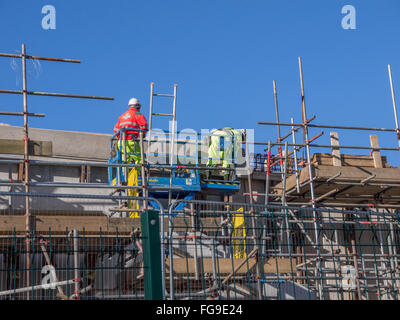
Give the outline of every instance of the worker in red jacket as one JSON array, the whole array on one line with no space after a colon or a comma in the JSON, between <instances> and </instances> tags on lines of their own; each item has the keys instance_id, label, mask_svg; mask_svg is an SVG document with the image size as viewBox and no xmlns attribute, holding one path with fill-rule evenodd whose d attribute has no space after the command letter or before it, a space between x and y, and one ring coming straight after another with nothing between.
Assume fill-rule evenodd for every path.
<instances>
[{"instance_id":1,"label":"worker in red jacket","mask_svg":"<svg viewBox=\"0 0 400 320\"><path fill-rule=\"evenodd\" d=\"M133 129L141 129L144 137L148 129L147 121L144 115L140 112L141 104L137 98L131 98L128 103L129 109L119 117L117 124L114 127L114 133L115 133L122 128L125 128L126 138L126 162L131 164L132 160L136 164L141 163L140 151L139 138L139 131ZM121 150L122 138L118 140L117 146L119 150ZM120 134L118 133L116 137L119 138ZM123 147L122 150L123 153Z\"/></svg>"}]
</instances>

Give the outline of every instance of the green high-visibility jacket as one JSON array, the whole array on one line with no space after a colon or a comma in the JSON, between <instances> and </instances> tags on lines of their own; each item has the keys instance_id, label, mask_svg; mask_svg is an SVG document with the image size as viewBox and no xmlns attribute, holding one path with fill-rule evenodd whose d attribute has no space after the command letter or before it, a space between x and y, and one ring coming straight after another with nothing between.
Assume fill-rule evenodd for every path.
<instances>
[{"instance_id":1,"label":"green high-visibility jacket","mask_svg":"<svg viewBox=\"0 0 400 320\"><path fill-rule=\"evenodd\" d=\"M216 129L211 131L210 140L208 151L208 166L218 166L229 167L231 163L235 165L238 154L241 149L242 137L241 133L237 130L230 128L224 128L220 129Z\"/></svg>"}]
</instances>

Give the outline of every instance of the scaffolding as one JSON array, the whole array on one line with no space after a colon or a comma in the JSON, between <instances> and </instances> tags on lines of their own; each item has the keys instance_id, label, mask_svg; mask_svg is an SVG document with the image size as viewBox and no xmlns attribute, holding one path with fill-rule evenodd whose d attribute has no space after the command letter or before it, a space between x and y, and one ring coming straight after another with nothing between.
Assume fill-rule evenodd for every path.
<instances>
[{"instance_id":1,"label":"scaffolding","mask_svg":"<svg viewBox=\"0 0 400 320\"><path fill-rule=\"evenodd\" d=\"M400 169L391 167L381 151L399 152L400 148L380 147L376 135L370 135L370 146L348 146L339 144L338 132L330 132L330 144L315 144L325 132L319 132L311 138L311 128L395 133L400 147L400 135L391 68L388 66L396 129L324 125L314 124L315 116L307 118L302 62L299 57L301 110L302 122L297 124L292 117L290 123L280 122L277 83L273 81L276 122L259 122L259 124L277 126L277 139L254 143L245 138L242 145L245 162L240 167L232 155L230 166L209 166L202 161L209 158L207 137L194 135L187 139L177 137L176 116L177 84L173 94L154 94L154 82L150 86L150 130L147 137L137 128L141 163L127 163L126 134L124 127L110 138L110 150L116 151L107 162L34 160L29 159L28 117L45 115L28 113L27 98L29 94L97 99L112 99L103 97L31 92L26 89L25 59L75 62L79 60L34 57L26 55L24 45L21 55L0 54L5 57L22 58L24 83L22 91L0 90L0 93L18 93L24 96L24 113L4 112L0 114L24 116L24 159L0 159L0 164L25 165L23 180L0 180L0 187L10 187L7 192L0 192L0 198L9 205L0 207L0 214L7 222L0 227L0 296L9 299L141 299L146 297L145 286L141 279L147 277L148 267L141 262L143 236L139 220L128 216L134 210L140 217L153 209L158 214L160 248L151 253L160 259L161 289L163 299L305 299L362 300L381 299L396 300L400 298L399 247ZM30 182L29 166L61 166L81 168L79 183L55 182ZM173 112L168 114L154 113L153 97L173 97ZM169 116L173 119L172 132L160 133L153 130L153 116ZM90 168L96 167L108 173L108 183L90 182ZM42 272L43 265L54 266L44 271L52 280L44 284L29 275ZM265 147L264 153L254 157L255 164L253 169L249 148L252 144ZM371 156L341 154L340 150L371 150ZM135 185L128 183L129 171L138 170ZM48 187L69 190L64 193L45 193ZM331 149L331 154L311 153L317 148ZM154 143L160 141L164 143L162 150L153 150ZM219 196L224 201L212 201L206 197L210 194ZM165 162L155 163L150 160L156 153ZM230 180L222 179L222 171L231 171ZM262 189L254 182L257 174L262 177ZM40 256L38 265L31 265L34 254ZM113 149L116 140L120 142L121 150ZM282 134L281 127L289 127L289 133ZM140 205L134 208L128 206L132 201ZM297 138L302 133L302 144Z\"/></svg>"},{"instance_id":2,"label":"scaffolding","mask_svg":"<svg viewBox=\"0 0 400 320\"><path fill-rule=\"evenodd\" d=\"M396 103L390 64L388 67L394 114L395 128L380 128L345 126L323 125L312 123L317 116L307 119L301 57L299 57L302 123L295 123L292 117L290 123L283 123L279 121L277 98L276 81L273 82L276 116L276 122L257 122L261 125L272 125L278 128L278 137L276 142L270 141L266 143L254 142L258 145L267 145L267 158L265 162L266 180L265 204L289 203L296 205L316 207L378 207L392 209L400 207L397 197L400 179L398 168L389 167L386 157L381 157L381 151L400 151L398 147L387 148L379 146L378 137L370 134L370 146L352 146L340 145L338 132L330 132L331 145L311 143L322 136L325 132L321 132L309 139L309 128L317 128L379 132L395 132L400 147L400 139ZM370 156L348 155L342 155L340 151L344 149L361 150L370 150ZM274 186L269 185L269 177L273 171L281 173L281 181ZM311 148L327 148L332 150L331 154L324 154L316 153L311 157ZM299 129L303 131L303 144L296 143L296 133ZM291 131L282 138L280 134L280 126L290 127ZM271 156L271 151L275 146L277 150L276 156ZM281 171L271 169L279 162ZM302 157L297 156L301 149L305 155ZM341 198L339 194L346 192L346 198ZM284 140L291 137L292 143L284 142ZM316 197L316 189L321 190ZM282 153L282 146L286 149ZM339 199L344 201L334 202ZM286 167L290 162L290 168Z\"/></svg>"},{"instance_id":3,"label":"scaffolding","mask_svg":"<svg viewBox=\"0 0 400 320\"><path fill-rule=\"evenodd\" d=\"M16 54L0 53L0 57L13 58L21 59L22 67L22 82L23 86L22 90L0 90L0 93L13 94L19 94L23 96L23 112L0 112L0 115L17 116L23 116L24 120L24 161L23 159L24 167L24 181L25 193L29 193L29 187L30 183L29 178L29 147L30 143L29 134L29 126L28 121L29 117L44 117L44 114L30 113L28 111L28 95L30 95L76 98L90 99L113 100L113 98L109 97L94 96L44 92L28 91L27 82L26 61L27 59L57 62L76 63L80 63L80 60L48 57L44 57L28 55L26 53L26 47L23 43L21 49L21 54ZM26 266L27 273L26 278L27 283L29 283L30 275L29 268L30 270L30 258L29 249L30 251L29 241L32 229L32 219L29 208L29 198L27 195L25 208L26 210L25 217L26 215L26 235L27 239L26 244L27 253ZM28 299L29 297L29 291L28 293Z\"/></svg>"},{"instance_id":4,"label":"scaffolding","mask_svg":"<svg viewBox=\"0 0 400 320\"><path fill-rule=\"evenodd\" d=\"M292 117L290 123L283 123L279 121L278 103L276 82L273 80L273 87L276 117L276 122L257 122L261 125L272 125L277 127L277 138L276 143L270 140L266 143L254 143L258 145L267 145L265 157L258 156L258 160L264 159L266 176L264 193L254 193L250 192L245 195L250 197L250 204L253 196L264 196L265 205L278 205L277 211L284 213L285 221L289 217L299 222L298 225L309 241L313 241L316 250L315 267L315 276L321 280L317 284L318 297L323 297L325 282L322 275L328 271L322 265L323 261L321 250L327 249L324 240L326 233L323 227L322 209L357 210L341 220L345 224L348 219L352 220L362 212L369 210L388 213L398 212L400 205L399 191L400 169L389 166L386 158L381 156L380 151L400 151L400 148L380 148L377 135L370 135L370 146L340 146L337 132L330 132L331 145L316 144L312 142L323 136L324 132L319 133L313 137L309 138L309 128L317 128L385 132L395 132L400 147L400 139L396 103L390 64L388 68L395 123L396 129L346 126L320 125L313 122L316 116L307 119L302 62L300 56L298 60L299 65L301 108L302 122L295 124ZM353 299L361 299L362 295L360 290L359 279L363 262L357 249L358 240L354 232L350 241L353 260L352 265L357 285L357 292ZM302 210L284 209L288 205L311 209L314 230L306 232L303 224L298 221ZM341 155L340 149L371 150L370 156ZM289 245L292 238L285 222L280 228L279 252L285 240L283 229L286 225L286 240ZM328 148L332 150L332 154L324 154L316 153L311 157L311 148ZM296 143L296 133L302 129L303 144ZM280 126L290 127L289 133L281 137ZM270 178L272 174L278 175L278 181L271 186ZM386 269L393 273L397 273L398 266L391 265ZM276 156L271 156L273 148L277 148ZM380 238L380 246L388 245ZM303 157L298 157L299 150L303 150ZM283 141L291 137L292 143ZM272 170L276 165L278 169ZM287 169L290 162L290 170Z\"/></svg>"}]
</instances>

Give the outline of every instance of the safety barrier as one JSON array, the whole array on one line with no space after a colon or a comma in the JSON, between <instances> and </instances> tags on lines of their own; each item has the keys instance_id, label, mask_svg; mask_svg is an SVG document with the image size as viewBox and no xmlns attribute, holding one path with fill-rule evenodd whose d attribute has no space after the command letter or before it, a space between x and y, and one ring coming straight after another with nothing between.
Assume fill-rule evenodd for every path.
<instances>
[{"instance_id":1,"label":"safety barrier","mask_svg":"<svg viewBox=\"0 0 400 320\"><path fill-rule=\"evenodd\" d=\"M399 252L400 236L400 216L398 211L360 210L341 210L321 208L292 207L193 200L177 200L165 212L162 204L155 198L73 194L47 194L15 192L0 192L1 207L0 214L3 222L0 226L0 299L264 299L339 300L366 299L398 300L400 284ZM129 209L112 209L109 204L117 206L133 200L140 204L139 218L130 218ZM30 210L29 233L26 228L27 218L24 214L24 200L29 198Z\"/></svg>"},{"instance_id":2,"label":"safety barrier","mask_svg":"<svg viewBox=\"0 0 400 320\"><path fill-rule=\"evenodd\" d=\"M96 236L66 230L64 235L32 236L27 239L25 236L11 235L1 237L0 264L0 299L36 299L41 300L50 299L143 299L144 295L143 282L144 272L143 255L140 236L126 236L120 235L112 236L100 234ZM28 251L25 245L29 241L30 264L26 266Z\"/></svg>"},{"instance_id":3,"label":"safety barrier","mask_svg":"<svg viewBox=\"0 0 400 320\"><path fill-rule=\"evenodd\" d=\"M158 222L159 216L163 216L163 208L156 198L75 194L49 194L14 192L0 192L0 203L12 204L11 209L6 206L0 210L2 221L0 228L0 299L125 299L163 299L163 281L161 253L163 249L160 240L160 226ZM137 201L140 205L140 217L131 219L129 209L122 207L126 201ZM28 197L31 210L29 220L24 214L24 200ZM147 207L158 207L148 211ZM29 221L28 233L26 226ZM117 209L112 209L113 204Z\"/></svg>"},{"instance_id":4,"label":"safety barrier","mask_svg":"<svg viewBox=\"0 0 400 320\"><path fill-rule=\"evenodd\" d=\"M270 206L203 201L178 201L169 210L168 258L166 280L170 283L166 285L172 299L276 299L325 300L382 299L395 300L399 299L400 272L398 262L399 241L400 237L399 227L400 217L398 212L386 212L304 208L294 207ZM184 209L175 210L178 206Z\"/></svg>"}]
</instances>

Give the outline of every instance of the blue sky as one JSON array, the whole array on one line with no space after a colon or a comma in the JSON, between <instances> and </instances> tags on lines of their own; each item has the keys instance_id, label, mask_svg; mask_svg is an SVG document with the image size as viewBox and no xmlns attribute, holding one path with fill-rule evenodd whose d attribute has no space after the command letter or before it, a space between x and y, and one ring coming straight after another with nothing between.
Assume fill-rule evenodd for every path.
<instances>
[{"instance_id":1,"label":"blue sky","mask_svg":"<svg viewBox=\"0 0 400 320\"><path fill-rule=\"evenodd\" d=\"M110 96L114 96L115 102L45 97L29 97L29 111L45 113L47 117L30 119L30 127L106 133L110 133L119 115L125 110L129 97L138 97L143 103L143 113L148 116L150 82L154 81L158 92L171 94L174 82L178 84L178 128L217 128L226 126L256 129L256 141L276 140L276 128L257 125L257 121L275 121L272 80L277 80L281 121L289 122L291 117L300 122L300 96L297 57L301 55L303 62L307 110L308 116L317 115L316 123L394 128L394 120L386 64L391 63L396 90L400 95L400 63L399 58L400 4L398 0L371 1L367 0L241 1L229 0L205 1L179 0L113 1L41 0L0 1L0 52L19 52L22 43L26 44L29 55L82 59L81 65L41 61L40 66L28 63L28 90ZM20 62L0 57L0 89L18 90L22 87ZM368 132L359 133L340 131L341 144L369 146ZM41 28L42 6L52 4L56 9L56 30L45 30ZM0 94L0 111L22 111L22 96ZM348 4L356 7L356 30L345 30L341 27L342 7ZM377 133L382 146L395 147L397 143L394 134ZM171 101L157 99L154 104L159 112L169 111ZM21 125L22 118L0 116L0 122ZM318 142L327 145L329 133L327 129ZM168 128L166 120L156 120L155 127ZM394 162L399 158L397 153L387 153ZM313 128L311 136L320 131Z\"/></svg>"}]
</instances>

